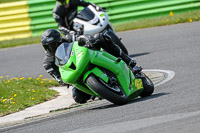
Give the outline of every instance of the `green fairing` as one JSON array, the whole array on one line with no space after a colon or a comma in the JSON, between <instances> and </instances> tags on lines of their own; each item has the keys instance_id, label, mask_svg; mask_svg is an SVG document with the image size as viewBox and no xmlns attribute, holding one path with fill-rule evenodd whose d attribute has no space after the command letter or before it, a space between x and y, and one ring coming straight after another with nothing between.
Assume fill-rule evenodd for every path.
<instances>
[{"instance_id":1,"label":"green fairing","mask_svg":"<svg viewBox=\"0 0 200 133\"><path fill-rule=\"evenodd\" d=\"M124 61L117 61L117 58L104 51L98 51L79 46L78 42L74 42L70 57L66 64L64 66L60 66L59 69L63 82L70 84L74 84L77 88L88 94L96 96L98 96L98 94L92 90L93 89L89 87L86 82L87 77L92 73L107 83L108 83L109 79L109 77L98 67L101 67L110 71L115 74L120 85L123 89L125 93L129 98L130 99L137 97L143 90L142 80L140 79L136 79L132 72L129 68ZM75 65L75 69L69 67L73 64Z\"/></svg>"},{"instance_id":2,"label":"green fairing","mask_svg":"<svg viewBox=\"0 0 200 133\"><path fill-rule=\"evenodd\" d=\"M98 77L102 79L107 83L108 83L108 78L106 74L99 69L100 68L95 67L95 68L89 71L84 75L83 80L84 81L86 81L87 77L92 73ZM93 89L91 88L85 83L85 85L89 88L92 93L93 91L93 95L97 96L98 95L95 91L91 90ZM84 92L88 93L85 91L84 91ZM81 88L84 89L86 88Z\"/></svg>"},{"instance_id":3,"label":"green fairing","mask_svg":"<svg viewBox=\"0 0 200 133\"><path fill-rule=\"evenodd\" d=\"M80 90L90 95L97 96L99 95L91 89L86 85L87 86L80 85L82 84L75 83L74 86L76 87ZM89 89L88 90L88 88L89 88Z\"/></svg>"},{"instance_id":4,"label":"green fairing","mask_svg":"<svg viewBox=\"0 0 200 133\"><path fill-rule=\"evenodd\" d=\"M89 75L89 74L93 73L94 74L98 77L99 77L105 81L107 84L108 82L108 78L106 74L99 69L100 68L95 67L95 68L87 72L84 76L83 81L87 80L86 79Z\"/></svg>"},{"instance_id":5,"label":"green fairing","mask_svg":"<svg viewBox=\"0 0 200 133\"><path fill-rule=\"evenodd\" d=\"M100 66L109 70L115 74L117 75L118 81L124 90L127 96L131 95L133 92L137 90L138 89L134 86L135 84L135 78L133 74L129 68L127 66L125 62L121 60L120 62L116 62L117 58L103 51L97 51L93 53L93 58L92 56L91 63ZM142 90L143 88L143 87L139 89ZM140 80L142 79L137 79Z\"/></svg>"},{"instance_id":6,"label":"green fairing","mask_svg":"<svg viewBox=\"0 0 200 133\"><path fill-rule=\"evenodd\" d=\"M59 72L60 71L63 82L72 84L76 83L79 78L85 70L85 68L86 70L90 60L90 52L87 48L78 46L78 42L75 42L73 46L70 59L64 66L60 66L59 68ZM74 70L68 67L73 64L73 62L76 67L76 69Z\"/></svg>"}]
</instances>

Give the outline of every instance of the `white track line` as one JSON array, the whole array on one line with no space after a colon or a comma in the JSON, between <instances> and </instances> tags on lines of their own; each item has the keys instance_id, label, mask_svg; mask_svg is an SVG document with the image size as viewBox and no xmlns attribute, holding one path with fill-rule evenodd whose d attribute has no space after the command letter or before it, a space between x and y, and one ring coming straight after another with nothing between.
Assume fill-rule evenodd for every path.
<instances>
[{"instance_id":1,"label":"white track line","mask_svg":"<svg viewBox=\"0 0 200 133\"><path fill-rule=\"evenodd\" d=\"M170 70L165 70L153 69L149 69L147 70L142 70L145 72L159 72L166 73L167 74L167 78L162 81L154 86L156 87L169 81L175 76L175 72Z\"/></svg>"}]
</instances>

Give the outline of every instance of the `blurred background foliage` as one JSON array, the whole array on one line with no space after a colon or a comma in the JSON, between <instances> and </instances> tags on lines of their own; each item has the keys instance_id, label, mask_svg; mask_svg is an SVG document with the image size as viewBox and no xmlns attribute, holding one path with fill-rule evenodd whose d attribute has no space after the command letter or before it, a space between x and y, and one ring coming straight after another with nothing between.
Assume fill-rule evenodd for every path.
<instances>
[{"instance_id":1,"label":"blurred background foliage","mask_svg":"<svg viewBox=\"0 0 200 133\"><path fill-rule=\"evenodd\" d=\"M25 1L23 0L0 0L0 3L4 3L17 1Z\"/></svg>"}]
</instances>

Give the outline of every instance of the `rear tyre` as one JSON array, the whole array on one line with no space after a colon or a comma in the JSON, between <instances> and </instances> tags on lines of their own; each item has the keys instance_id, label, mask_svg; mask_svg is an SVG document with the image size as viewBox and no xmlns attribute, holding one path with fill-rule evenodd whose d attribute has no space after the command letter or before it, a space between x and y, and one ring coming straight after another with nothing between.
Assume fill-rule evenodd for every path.
<instances>
[{"instance_id":1,"label":"rear tyre","mask_svg":"<svg viewBox=\"0 0 200 133\"><path fill-rule=\"evenodd\" d=\"M128 96L126 96L125 92L122 90L120 86L111 86L98 77L97 78L94 74L90 74L87 79L86 82L89 86L90 87L103 98L106 99L111 102L118 105L122 105L127 103L128 101Z\"/></svg>"},{"instance_id":2,"label":"rear tyre","mask_svg":"<svg viewBox=\"0 0 200 133\"><path fill-rule=\"evenodd\" d=\"M108 25L107 29L112 31L111 33L110 31L110 36L111 36L114 43L119 46L122 51L126 54L128 55L128 51L124 45L114 31L110 25Z\"/></svg>"},{"instance_id":3,"label":"rear tyre","mask_svg":"<svg viewBox=\"0 0 200 133\"><path fill-rule=\"evenodd\" d=\"M128 55L128 51L119 38L114 34L113 34L112 38L115 44L119 46L124 53Z\"/></svg>"},{"instance_id":4,"label":"rear tyre","mask_svg":"<svg viewBox=\"0 0 200 133\"><path fill-rule=\"evenodd\" d=\"M143 87L144 87L143 91L140 96L142 97L146 97L151 95L154 91L154 86L151 80L143 73L140 73L143 75L141 79L142 79Z\"/></svg>"}]
</instances>

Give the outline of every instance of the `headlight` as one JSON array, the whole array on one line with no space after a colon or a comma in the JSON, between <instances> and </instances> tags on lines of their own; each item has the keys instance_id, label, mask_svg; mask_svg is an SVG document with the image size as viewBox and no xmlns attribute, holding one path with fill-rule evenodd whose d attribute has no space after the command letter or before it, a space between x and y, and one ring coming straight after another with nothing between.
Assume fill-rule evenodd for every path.
<instances>
[{"instance_id":1,"label":"headlight","mask_svg":"<svg viewBox=\"0 0 200 133\"><path fill-rule=\"evenodd\" d=\"M92 22L90 23L94 25L98 24L99 20L98 16L97 18L96 16L94 19L89 22Z\"/></svg>"}]
</instances>

